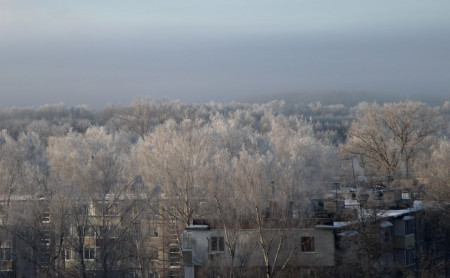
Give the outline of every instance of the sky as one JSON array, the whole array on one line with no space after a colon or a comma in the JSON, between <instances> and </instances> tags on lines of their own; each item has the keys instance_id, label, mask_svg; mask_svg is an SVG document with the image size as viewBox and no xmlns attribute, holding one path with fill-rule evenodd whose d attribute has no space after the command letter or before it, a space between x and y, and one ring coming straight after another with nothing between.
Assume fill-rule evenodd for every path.
<instances>
[{"instance_id":1,"label":"sky","mask_svg":"<svg viewBox=\"0 0 450 278\"><path fill-rule=\"evenodd\" d=\"M84 104L100 108L107 104L129 105L135 97L146 95L195 103L240 101L245 97L311 91L364 91L403 94L450 93L450 1L381 0L373 1L349 0L279 0L275 1L257 0L236 1L192 0L75 1L71 0L0 0L0 108L15 106L38 106L48 103L64 103L70 106Z\"/></svg>"}]
</instances>

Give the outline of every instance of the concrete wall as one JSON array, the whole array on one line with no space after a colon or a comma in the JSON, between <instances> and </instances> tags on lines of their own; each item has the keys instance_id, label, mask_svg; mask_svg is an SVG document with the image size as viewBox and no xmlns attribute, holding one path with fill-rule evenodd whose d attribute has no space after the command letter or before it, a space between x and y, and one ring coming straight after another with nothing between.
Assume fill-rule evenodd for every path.
<instances>
[{"instance_id":1,"label":"concrete wall","mask_svg":"<svg viewBox=\"0 0 450 278\"><path fill-rule=\"evenodd\" d=\"M332 230L310 229L291 229L287 230L267 229L263 231L263 237L268 245L269 239L274 238L272 250L270 257L275 258L276 246L283 234L285 237L276 265L281 266L292 252L292 256L288 264L293 267L306 266L334 266L335 248L334 236ZM226 243L225 230L190 230L183 232L183 253L188 252L193 252L185 255L192 256L190 263L185 261L185 265L200 266L200 265L219 266L231 266L231 256L226 244L223 252L211 251L211 238L223 236ZM264 266L263 253L259 241L259 230L247 229L248 230L228 231L229 238L228 243L231 243L233 238L236 238L236 255L233 264L238 265L245 264L246 267L253 267ZM314 237L314 252L302 252L301 243L301 237Z\"/></svg>"}]
</instances>

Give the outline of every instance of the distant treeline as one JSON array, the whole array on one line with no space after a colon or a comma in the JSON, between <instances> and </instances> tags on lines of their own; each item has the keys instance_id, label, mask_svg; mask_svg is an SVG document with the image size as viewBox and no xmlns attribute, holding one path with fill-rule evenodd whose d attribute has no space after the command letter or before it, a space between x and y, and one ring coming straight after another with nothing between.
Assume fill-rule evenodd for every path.
<instances>
[{"instance_id":1,"label":"distant treeline","mask_svg":"<svg viewBox=\"0 0 450 278\"><path fill-rule=\"evenodd\" d=\"M269 102L273 100L283 100L288 103L307 104L315 102L320 102L324 105L341 104L350 107L358 105L361 102L375 102L382 104L391 102L410 101L416 101L423 102L431 106L439 106L449 99L449 92L444 92L438 93L434 92L412 93L398 93L380 92L358 91L307 91L303 92L281 93L275 95L273 94L261 95L246 98L245 101L256 103L262 103Z\"/></svg>"}]
</instances>

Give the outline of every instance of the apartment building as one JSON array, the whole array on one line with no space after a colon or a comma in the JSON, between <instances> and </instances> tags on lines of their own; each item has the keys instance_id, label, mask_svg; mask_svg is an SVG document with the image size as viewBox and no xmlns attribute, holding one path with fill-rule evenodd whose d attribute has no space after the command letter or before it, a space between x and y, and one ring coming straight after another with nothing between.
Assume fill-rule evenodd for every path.
<instances>
[{"instance_id":1,"label":"apartment building","mask_svg":"<svg viewBox=\"0 0 450 278\"><path fill-rule=\"evenodd\" d=\"M202 224L189 226L183 233L183 253L185 277L218 277L232 271L242 274L247 273L259 274L263 276L268 267L276 272L283 269L285 273L298 272L303 266L326 267L334 265L335 250L329 247L335 245L333 229L288 227L282 229L266 227L262 230L249 226L237 230L231 229L224 229L218 220L196 220ZM261 239L266 243L261 245Z\"/></svg>"},{"instance_id":2,"label":"apartment building","mask_svg":"<svg viewBox=\"0 0 450 278\"><path fill-rule=\"evenodd\" d=\"M106 194L83 199L73 197L66 200L58 200L55 196L38 197L23 195L0 196L0 277L32 277L54 275L61 277L159 277L180 277L182 272L181 250L174 247L177 243L171 227L158 210L158 200L149 200L137 195Z\"/></svg>"},{"instance_id":3,"label":"apartment building","mask_svg":"<svg viewBox=\"0 0 450 278\"><path fill-rule=\"evenodd\" d=\"M237 229L231 229L221 221L217 219L210 220L198 219L182 233L185 277L220 277L232 271L243 277L249 273L261 277L265 276L269 267L279 272L279 277L327 277L352 277L370 275L390 277L420 276L432 262L435 267L441 267L445 255L444 234L430 219L424 217L421 202L411 202L409 208L395 209L369 209L359 208L356 212L354 202L347 202L350 206L346 207L334 202L341 210L352 209L353 213L345 212L344 215L357 215L354 219L343 221L320 218L304 219L301 225L296 224L295 228L273 227L261 230L244 224ZM270 252L263 252L268 244L273 244ZM336 206L328 205L332 209L331 213L337 213ZM443 268L435 272L446 273Z\"/></svg>"}]
</instances>

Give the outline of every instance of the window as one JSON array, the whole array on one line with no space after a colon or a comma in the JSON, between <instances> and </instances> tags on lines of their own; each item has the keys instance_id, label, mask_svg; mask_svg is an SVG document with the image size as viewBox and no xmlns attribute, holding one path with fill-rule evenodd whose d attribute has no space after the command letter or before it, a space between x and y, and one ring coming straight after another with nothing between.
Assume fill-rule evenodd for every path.
<instances>
[{"instance_id":1,"label":"window","mask_svg":"<svg viewBox=\"0 0 450 278\"><path fill-rule=\"evenodd\" d=\"M439 257L444 256L446 252L444 240L440 240L435 242L435 257Z\"/></svg>"},{"instance_id":2,"label":"window","mask_svg":"<svg viewBox=\"0 0 450 278\"><path fill-rule=\"evenodd\" d=\"M48 211L44 212L43 213L42 218L42 222L45 223L50 223L50 212Z\"/></svg>"},{"instance_id":3,"label":"window","mask_svg":"<svg viewBox=\"0 0 450 278\"><path fill-rule=\"evenodd\" d=\"M224 247L224 237L211 237L211 251L214 252L223 252L225 250Z\"/></svg>"},{"instance_id":4,"label":"window","mask_svg":"<svg viewBox=\"0 0 450 278\"><path fill-rule=\"evenodd\" d=\"M301 246L302 252L314 252L315 250L314 241L314 237L301 237Z\"/></svg>"},{"instance_id":5,"label":"window","mask_svg":"<svg viewBox=\"0 0 450 278\"><path fill-rule=\"evenodd\" d=\"M91 259L95 259L96 255L96 249L94 248L85 248L84 251L84 259L87 260Z\"/></svg>"},{"instance_id":6,"label":"window","mask_svg":"<svg viewBox=\"0 0 450 278\"><path fill-rule=\"evenodd\" d=\"M102 238L119 238L120 234L120 232L119 227L115 226L111 226L109 227L98 227L98 236ZM95 232L94 230L94 235L91 236L95 236Z\"/></svg>"},{"instance_id":7,"label":"window","mask_svg":"<svg viewBox=\"0 0 450 278\"><path fill-rule=\"evenodd\" d=\"M90 227L86 227L85 230L85 235L83 236L88 237L95 237L96 235L96 227L92 226L88 226Z\"/></svg>"},{"instance_id":8,"label":"window","mask_svg":"<svg viewBox=\"0 0 450 278\"><path fill-rule=\"evenodd\" d=\"M71 249L67 249L69 248L65 249L64 248L64 252L63 250L64 254L65 260L71 260L72 258L72 256Z\"/></svg>"},{"instance_id":9,"label":"window","mask_svg":"<svg viewBox=\"0 0 450 278\"><path fill-rule=\"evenodd\" d=\"M414 220L412 219L410 219L405 221L405 235L415 234L414 233Z\"/></svg>"},{"instance_id":10,"label":"window","mask_svg":"<svg viewBox=\"0 0 450 278\"><path fill-rule=\"evenodd\" d=\"M158 250L156 249L151 250L149 251L149 255L150 259L155 260L159 259L158 258Z\"/></svg>"},{"instance_id":11,"label":"window","mask_svg":"<svg viewBox=\"0 0 450 278\"><path fill-rule=\"evenodd\" d=\"M12 255L11 248L0 248L0 260L3 261L8 261L12 260Z\"/></svg>"},{"instance_id":12,"label":"window","mask_svg":"<svg viewBox=\"0 0 450 278\"><path fill-rule=\"evenodd\" d=\"M405 265L407 266L415 264L415 257L413 251L413 249L406 249L405 252Z\"/></svg>"},{"instance_id":13,"label":"window","mask_svg":"<svg viewBox=\"0 0 450 278\"><path fill-rule=\"evenodd\" d=\"M192 234L190 233L185 233L184 235L182 245L183 243L183 249L192 249L191 240L191 238Z\"/></svg>"},{"instance_id":14,"label":"window","mask_svg":"<svg viewBox=\"0 0 450 278\"><path fill-rule=\"evenodd\" d=\"M108 213L110 215L117 215L119 212L119 208L117 203L112 204L109 208Z\"/></svg>"},{"instance_id":15,"label":"window","mask_svg":"<svg viewBox=\"0 0 450 278\"><path fill-rule=\"evenodd\" d=\"M42 223L50 223L50 209L47 205L41 215L41 219Z\"/></svg>"},{"instance_id":16,"label":"window","mask_svg":"<svg viewBox=\"0 0 450 278\"><path fill-rule=\"evenodd\" d=\"M127 277L130 278L139 278L141 277L139 273L140 272L134 271L129 273L128 273Z\"/></svg>"},{"instance_id":17,"label":"window","mask_svg":"<svg viewBox=\"0 0 450 278\"><path fill-rule=\"evenodd\" d=\"M169 257L168 255L169 261L169 265L172 266L177 266L179 265L180 257L180 252L178 247L170 247L169 250Z\"/></svg>"},{"instance_id":18,"label":"window","mask_svg":"<svg viewBox=\"0 0 450 278\"><path fill-rule=\"evenodd\" d=\"M41 241L42 245L47 246L49 246L51 241L51 236L49 232L45 232L42 234Z\"/></svg>"},{"instance_id":19,"label":"window","mask_svg":"<svg viewBox=\"0 0 450 278\"><path fill-rule=\"evenodd\" d=\"M387 242L391 240L392 240L392 238L391 231L385 231L384 236L384 241Z\"/></svg>"},{"instance_id":20,"label":"window","mask_svg":"<svg viewBox=\"0 0 450 278\"><path fill-rule=\"evenodd\" d=\"M80 204L75 207L75 213L77 214L84 215L88 213L88 206L85 204Z\"/></svg>"}]
</instances>

